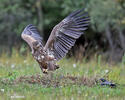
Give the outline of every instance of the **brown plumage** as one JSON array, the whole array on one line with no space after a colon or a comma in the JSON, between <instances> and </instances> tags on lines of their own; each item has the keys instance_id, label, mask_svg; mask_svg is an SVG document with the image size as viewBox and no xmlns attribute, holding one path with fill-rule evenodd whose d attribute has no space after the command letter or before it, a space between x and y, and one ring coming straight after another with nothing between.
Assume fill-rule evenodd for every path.
<instances>
[{"instance_id":1,"label":"brown plumage","mask_svg":"<svg viewBox=\"0 0 125 100\"><path fill-rule=\"evenodd\" d=\"M44 72L42 73L47 73L47 70L54 70L60 67L55 63L58 61L66 55L71 48L73 46L74 46L76 39L78 39L84 32L82 31L86 30L89 24L89 18L87 12L86 14L82 8L82 10L78 10L72 13L63 20L58 24L54 27L45 46L43 46L42 39L42 37L40 37L39 33L36 27L30 24L31 25L26 26L26 27L22 33L21 36L29 45L31 48L33 57L34 57L39 64L41 69Z\"/></svg>"}]
</instances>

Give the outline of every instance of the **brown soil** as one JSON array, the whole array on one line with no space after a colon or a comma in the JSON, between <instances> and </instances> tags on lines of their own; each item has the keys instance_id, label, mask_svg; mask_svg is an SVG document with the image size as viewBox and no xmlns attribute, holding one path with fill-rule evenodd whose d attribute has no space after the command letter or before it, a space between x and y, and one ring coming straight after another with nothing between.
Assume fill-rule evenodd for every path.
<instances>
[{"instance_id":1,"label":"brown soil","mask_svg":"<svg viewBox=\"0 0 125 100\"><path fill-rule=\"evenodd\" d=\"M7 79L3 79L2 82L5 84L16 84L14 85L21 83L35 84L39 84L47 87L56 87L75 85L83 85L90 86L90 87L95 85L96 83L96 78L92 77L84 77L86 76L77 77L66 75L68 76L54 76L53 74L47 75L45 75L41 76L40 74L36 74L36 75L23 76L19 77L12 81L11 82Z\"/></svg>"}]
</instances>

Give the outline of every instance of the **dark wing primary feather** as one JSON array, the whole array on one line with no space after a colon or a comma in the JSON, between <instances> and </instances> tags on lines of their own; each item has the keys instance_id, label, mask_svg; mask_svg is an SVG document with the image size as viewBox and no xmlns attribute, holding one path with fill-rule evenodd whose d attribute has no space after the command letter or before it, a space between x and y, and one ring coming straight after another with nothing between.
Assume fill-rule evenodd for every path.
<instances>
[{"instance_id":1,"label":"dark wing primary feather","mask_svg":"<svg viewBox=\"0 0 125 100\"><path fill-rule=\"evenodd\" d=\"M33 50L33 43L37 43L41 44L42 48L43 47L42 42L42 38L39 34L38 30L37 29L34 25L30 24L28 25L27 25L23 32L22 31L21 37L28 43L32 50Z\"/></svg>"},{"instance_id":2,"label":"dark wing primary feather","mask_svg":"<svg viewBox=\"0 0 125 100\"><path fill-rule=\"evenodd\" d=\"M67 52L71 49L72 45L73 47L77 38L78 39L84 32L82 31L86 30L89 24L89 19L88 14L83 11L83 8L82 10L78 10L72 13L58 24L54 27L47 42L45 46L45 50L50 49L50 48L53 49L54 55L56 59L57 60L58 60L65 56Z\"/></svg>"}]
</instances>

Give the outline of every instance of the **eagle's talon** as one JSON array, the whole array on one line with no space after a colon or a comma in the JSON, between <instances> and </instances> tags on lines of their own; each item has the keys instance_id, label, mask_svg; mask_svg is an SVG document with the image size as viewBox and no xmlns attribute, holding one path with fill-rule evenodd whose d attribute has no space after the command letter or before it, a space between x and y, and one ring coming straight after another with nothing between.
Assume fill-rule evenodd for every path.
<instances>
[{"instance_id":1,"label":"eagle's talon","mask_svg":"<svg viewBox=\"0 0 125 100\"><path fill-rule=\"evenodd\" d=\"M55 67L55 69L59 69L60 68L59 65L56 64Z\"/></svg>"},{"instance_id":2,"label":"eagle's talon","mask_svg":"<svg viewBox=\"0 0 125 100\"><path fill-rule=\"evenodd\" d=\"M46 74L48 73L48 69L43 69L43 73Z\"/></svg>"}]
</instances>

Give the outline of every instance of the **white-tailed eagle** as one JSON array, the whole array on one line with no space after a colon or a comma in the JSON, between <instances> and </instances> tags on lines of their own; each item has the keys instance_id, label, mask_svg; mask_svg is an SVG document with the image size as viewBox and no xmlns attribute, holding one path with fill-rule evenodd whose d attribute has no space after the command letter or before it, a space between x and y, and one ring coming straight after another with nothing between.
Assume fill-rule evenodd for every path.
<instances>
[{"instance_id":1,"label":"white-tailed eagle","mask_svg":"<svg viewBox=\"0 0 125 100\"><path fill-rule=\"evenodd\" d=\"M48 70L55 70L60 67L55 63L64 57L75 43L77 39L81 36L88 27L89 23L89 19L90 20L87 13L82 9L80 10L78 10L72 13L64 19L58 24L54 27L49 37L47 42L44 47L42 40L42 36L41 38L37 29L34 25L31 24L27 26L26 27L22 33L21 36L29 45L31 48L33 57L34 57L39 64L41 69L44 72L42 73L47 73Z\"/></svg>"}]
</instances>

